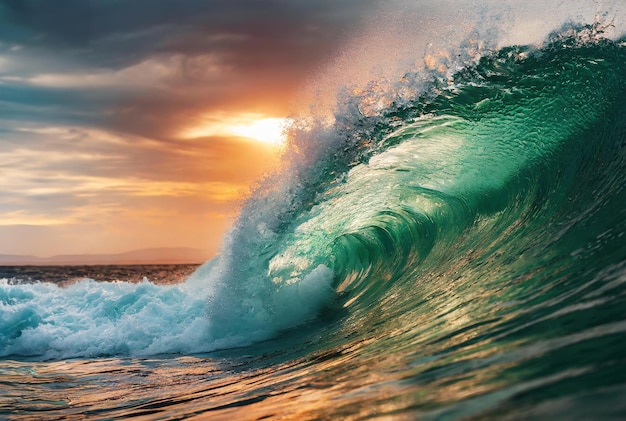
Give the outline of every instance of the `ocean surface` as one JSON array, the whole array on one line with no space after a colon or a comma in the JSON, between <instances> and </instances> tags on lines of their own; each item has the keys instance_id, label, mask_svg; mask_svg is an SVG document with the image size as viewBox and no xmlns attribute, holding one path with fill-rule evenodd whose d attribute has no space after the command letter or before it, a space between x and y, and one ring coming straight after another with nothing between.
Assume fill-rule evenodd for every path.
<instances>
[{"instance_id":1,"label":"ocean surface","mask_svg":"<svg viewBox=\"0 0 626 421\"><path fill-rule=\"evenodd\" d=\"M365 89L343 92L333 122L304 120L291 129L284 171L263 182L245 204L218 257L197 268L100 267L97 274L73 269L43 268L35 275L14 271L0 279L0 419L305 419L563 419L614 420L626 418L626 40L604 38L601 24L562 27L540 45L484 48L472 40L448 53L426 58L423 69L409 69L401 80L373 82Z\"/></svg>"},{"instance_id":2,"label":"ocean surface","mask_svg":"<svg viewBox=\"0 0 626 421\"><path fill-rule=\"evenodd\" d=\"M9 284L51 283L60 286L68 286L86 279L90 279L99 282L123 282L136 283L146 281L162 285L183 283L197 268L199 264L139 264L137 265L83 265L73 266L69 265L57 266L34 265L30 266L0 266L0 279Z\"/></svg>"}]
</instances>

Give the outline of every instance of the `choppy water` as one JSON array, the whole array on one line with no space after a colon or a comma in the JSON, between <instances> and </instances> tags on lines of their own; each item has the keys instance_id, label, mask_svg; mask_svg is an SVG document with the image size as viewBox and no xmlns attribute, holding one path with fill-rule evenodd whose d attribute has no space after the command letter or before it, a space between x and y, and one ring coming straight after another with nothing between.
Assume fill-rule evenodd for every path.
<instances>
[{"instance_id":1,"label":"choppy water","mask_svg":"<svg viewBox=\"0 0 626 421\"><path fill-rule=\"evenodd\" d=\"M156 284L175 284L184 282L199 266L194 264L177 264L147 265L101 265L63 266L0 266L0 279L5 279L7 283L18 284L43 282L66 286L79 282L86 278L99 282L124 282L137 283L146 280Z\"/></svg>"},{"instance_id":2,"label":"choppy water","mask_svg":"<svg viewBox=\"0 0 626 421\"><path fill-rule=\"evenodd\" d=\"M80 281L67 286L2 281L0 290L0 416L12 419L107 418L181 419L188 417L219 419L323 419L381 417L404 419L457 419L461 418L620 419L626 412L626 40L605 40L598 25L560 31L542 46L508 47L465 58L463 67L444 63L449 71L409 73L402 81L347 95L333 125L294 129L284 175L268 180L247 203L217 258L203 265L185 283L173 284Z\"/></svg>"}]
</instances>

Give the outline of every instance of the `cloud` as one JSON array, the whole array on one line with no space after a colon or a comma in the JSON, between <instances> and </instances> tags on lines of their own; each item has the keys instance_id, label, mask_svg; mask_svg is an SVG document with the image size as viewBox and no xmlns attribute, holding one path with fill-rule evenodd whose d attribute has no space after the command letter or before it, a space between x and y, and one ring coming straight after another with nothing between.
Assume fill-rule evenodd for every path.
<instances>
[{"instance_id":1,"label":"cloud","mask_svg":"<svg viewBox=\"0 0 626 421\"><path fill-rule=\"evenodd\" d=\"M129 63L142 61L148 54L173 52L194 55L211 51L232 57L251 57L255 55L250 46L264 47L259 53L279 53L279 46L311 47L320 44L320 40L331 41L347 27L353 25L372 2L352 0L340 2L331 1L253 0L226 1L186 0L54 0L1 0L0 7L4 11L5 23L0 31L1 38L16 44L55 49L90 61L100 67L126 67Z\"/></svg>"},{"instance_id":2,"label":"cloud","mask_svg":"<svg viewBox=\"0 0 626 421\"><path fill-rule=\"evenodd\" d=\"M5 118L24 119L26 114L38 120L96 126L157 138L170 138L200 114L210 111L236 111L285 113L294 94L319 66L339 49L342 41L358 25L372 2L360 0L337 2L326 0L313 2L284 0L257 1L153 0L0 0L0 111Z\"/></svg>"},{"instance_id":3,"label":"cloud","mask_svg":"<svg viewBox=\"0 0 626 421\"><path fill-rule=\"evenodd\" d=\"M221 236L253 180L261 175L263 168L257 160L265 154L264 164L277 160L271 152L233 139L201 139L174 147L158 141L79 127L49 126L28 126L5 132L0 142L0 252L45 255L62 253L115 252L154 246L192 246L215 252ZM238 154L236 148L243 148L246 153Z\"/></svg>"},{"instance_id":4,"label":"cloud","mask_svg":"<svg viewBox=\"0 0 626 421\"><path fill-rule=\"evenodd\" d=\"M0 217L0 233L16 236L22 231L30 241L0 241L0 253L30 247L41 255L117 247L122 251L144 245L200 245L214 249L233 212L253 181L277 164L277 153L267 146L218 133L186 140L182 134L209 115L284 117L295 94L324 61L333 56L351 30L357 26L373 1L351 0L342 1L240 0L0 0ZM206 240L211 229L218 233Z\"/></svg>"}]
</instances>

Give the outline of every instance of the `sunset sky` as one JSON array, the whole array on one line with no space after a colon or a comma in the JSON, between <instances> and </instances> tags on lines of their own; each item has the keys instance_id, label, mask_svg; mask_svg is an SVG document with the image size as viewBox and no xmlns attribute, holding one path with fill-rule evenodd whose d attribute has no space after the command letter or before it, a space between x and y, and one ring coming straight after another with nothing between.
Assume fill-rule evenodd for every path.
<instances>
[{"instance_id":1,"label":"sunset sky","mask_svg":"<svg viewBox=\"0 0 626 421\"><path fill-rule=\"evenodd\" d=\"M73 253L115 253L150 247L195 247L213 255L254 180L278 165L277 129L281 121L302 106L303 93L323 76L330 80L329 63L345 80L352 80L367 63L391 63L410 66L425 55L405 52L419 45L434 52L432 33L453 34L462 40L495 4L507 6L491 14L512 35L517 31L533 42L553 28L545 17L556 17L552 12L519 18L526 12L519 1L410 1L330 0L0 0L0 254L25 254L43 256ZM599 8L597 1L568 2L567 14L594 12L580 4ZM528 11L544 1L528 0ZM396 6L410 3L409 12Z\"/></svg>"},{"instance_id":2,"label":"sunset sky","mask_svg":"<svg viewBox=\"0 0 626 421\"><path fill-rule=\"evenodd\" d=\"M214 253L225 230L229 225L252 182L276 165L279 152L271 142L280 119L288 116L299 91L320 66L333 57L340 43L360 21L369 2L361 0L308 2L304 1L110 0L0 0L0 253L48 256L69 253L113 253L148 247L196 247Z\"/></svg>"}]
</instances>

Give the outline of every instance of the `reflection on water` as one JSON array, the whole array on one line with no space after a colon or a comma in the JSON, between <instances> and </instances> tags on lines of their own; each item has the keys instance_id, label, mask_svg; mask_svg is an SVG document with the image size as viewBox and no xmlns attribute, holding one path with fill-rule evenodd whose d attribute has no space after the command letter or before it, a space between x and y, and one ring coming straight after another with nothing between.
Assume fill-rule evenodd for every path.
<instances>
[{"instance_id":1,"label":"reflection on water","mask_svg":"<svg viewBox=\"0 0 626 421\"><path fill-rule=\"evenodd\" d=\"M182 282L200 265L192 264L167 264L163 265L94 265L72 266L0 266L0 279L7 279L10 283L37 282L49 282L64 286L86 279L91 279L101 282L140 282L145 278L156 284L173 284Z\"/></svg>"}]
</instances>

